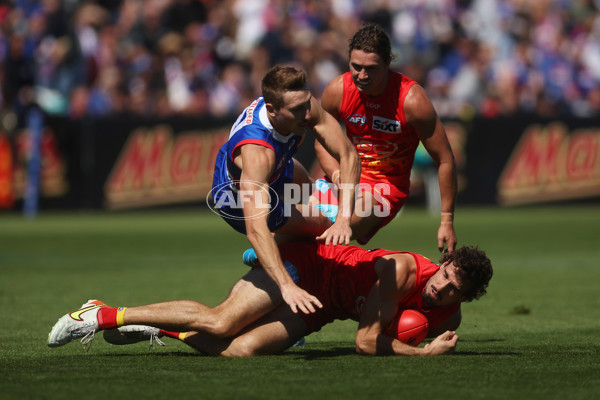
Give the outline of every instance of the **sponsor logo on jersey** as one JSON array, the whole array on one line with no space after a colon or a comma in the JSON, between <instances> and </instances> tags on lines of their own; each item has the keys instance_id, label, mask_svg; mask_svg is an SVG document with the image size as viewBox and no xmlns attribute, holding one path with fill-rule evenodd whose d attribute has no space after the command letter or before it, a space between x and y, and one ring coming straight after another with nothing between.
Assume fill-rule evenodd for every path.
<instances>
[{"instance_id":1,"label":"sponsor logo on jersey","mask_svg":"<svg viewBox=\"0 0 600 400\"><path fill-rule=\"evenodd\" d=\"M364 162L371 161L376 161L374 160L367 160L370 159L376 159L387 158L397 152L398 148L398 144L393 142L381 140L374 141L354 136L351 139L357 151L363 160Z\"/></svg>"},{"instance_id":2,"label":"sponsor logo on jersey","mask_svg":"<svg viewBox=\"0 0 600 400\"><path fill-rule=\"evenodd\" d=\"M372 129L382 132L388 133L392 133L397 134L401 132L401 123L398 121L375 116L373 119Z\"/></svg>"},{"instance_id":3,"label":"sponsor logo on jersey","mask_svg":"<svg viewBox=\"0 0 600 400\"><path fill-rule=\"evenodd\" d=\"M350 116L345 119L351 124L357 126L364 126L367 120L365 116L363 115L358 114L354 114Z\"/></svg>"},{"instance_id":4,"label":"sponsor logo on jersey","mask_svg":"<svg viewBox=\"0 0 600 400\"><path fill-rule=\"evenodd\" d=\"M366 106L367 107L371 109L378 110L381 108L381 105L377 103L372 103L367 101L365 104Z\"/></svg>"},{"instance_id":5,"label":"sponsor logo on jersey","mask_svg":"<svg viewBox=\"0 0 600 400\"><path fill-rule=\"evenodd\" d=\"M247 108L247 109L245 124L249 124L248 125L252 123L254 114L253 114L256 107L260 99L261 98L257 99Z\"/></svg>"}]
</instances>

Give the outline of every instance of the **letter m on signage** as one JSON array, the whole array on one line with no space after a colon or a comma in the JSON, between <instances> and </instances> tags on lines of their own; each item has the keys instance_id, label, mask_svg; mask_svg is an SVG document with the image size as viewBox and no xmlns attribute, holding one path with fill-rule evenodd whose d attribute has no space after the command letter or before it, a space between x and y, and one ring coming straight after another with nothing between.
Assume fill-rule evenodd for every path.
<instances>
[{"instance_id":1,"label":"letter m on signage","mask_svg":"<svg viewBox=\"0 0 600 400\"><path fill-rule=\"evenodd\" d=\"M170 145L171 139L171 135L167 128L158 127L149 133L143 129L138 129L132 133L112 173L107 182L107 193L115 194L120 193L141 190L145 188L154 188L160 186L163 173L163 169L164 155Z\"/></svg>"},{"instance_id":2,"label":"letter m on signage","mask_svg":"<svg viewBox=\"0 0 600 400\"><path fill-rule=\"evenodd\" d=\"M600 145L600 136L596 129L580 129L570 134L567 128L561 123L553 123L544 128L537 125L530 126L524 133L505 169L498 184L500 202L511 204L600 195L599 185L600 167L599 155Z\"/></svg>"}]
</instances>

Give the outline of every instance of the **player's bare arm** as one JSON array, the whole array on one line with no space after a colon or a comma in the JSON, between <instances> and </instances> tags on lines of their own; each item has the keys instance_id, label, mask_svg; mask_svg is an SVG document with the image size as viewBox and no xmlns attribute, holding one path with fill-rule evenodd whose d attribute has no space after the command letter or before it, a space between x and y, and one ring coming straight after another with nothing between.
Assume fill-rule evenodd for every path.
<instances>
[{"instance_id":1,"label":"player's bare arm","mask_svg":"<svg viewBox=\"0 0 600 400\"><path fill-rule=\"evenodd\" d=\"M383 333L398 311L398 302L410 293L414 286L416 273L416 264L412 256L405 254L394 254L376 261L375 269L379 278L373 287L365 303L359 323L356 339L357 353L371 355L400 355L415 356L436 355L449 353L454 350L458 337L454 332L445 332L425 347L413 347Z\"/></svg>"},{"instance_id":2,"label":"player's bare arm","mask_svg":"<svg viewBox=\"0 0 600 400\"><path fill-rule=\"evenodd\" d=\"M264 269L280 288L284 300L296 314L299 310L305 313L312 313L316 311L314 306L323 307L318 299L297 286L287 272L282 262L278 247L268 225L268 213L262 212L264 205L269 205L268 190L256 190L257 183L268 187L268 178L271 174L275 166L275 153L270 149L260 145L249 144L241 146L239 157L235 157L234 161L242 170L240 182L240 190L253 194L244 198L243 205L244 216L262 216L245 219L247 237L258 256Z\"/></svg>"},{"instance_id":3,"label":"player's bare arm","mask_svg":"<svg viewBox=\"0 0 600 400\"><path fill-rule=\"evenodd\" d=\"M382 334L391 322L398 311L398 304L401 299L410 293L415 283L416 267L415 260L410 256L403 253L382 258L375 265L375 270L379 278L371 290L363 307L356 337L356 349L359 354L374 355L390 355L394 354L411 355L416 355L423 350L405 344L394 338Z\"/></svg>"},{"instance_id":4,"label":"player's bare arm","mask_svg":"<svg viewBox=\"0 0 600 400\"><path fill-rule=\"evenodd\" d=\"M322 95L321 104L324 110L328 112L336 121L339 121L339 111L341 106L343 89L343 80L341 75L331 81L327 86ZM335 172L340 170L339 162L325 149L318 139L315 143L315 151L321 167L327 176L337 185L339 184L335 178L339 178L339 174L335 174Z\"/></svg>"},{"instance_id":5,"label":"player's bare arm","mask_svg":"<svg viewBox=\"0 0 600 400\"><path fill-rule=\"evenodd\" d=\"M328 112L336 121L339 120L339 113L342 101L343 89L343 75L340 75L335 78L329 82L324 91L321 98L321 104L324 110Z\"/></svg>"},{"instance_id":6,"label":"player's bare arm","mask_svg":"<svg viewBox=\"0 0 600 400\"><path fill-rule=\"evenodd\" d=\"M441 200L441 222L438 231L438 247L440 251L453 251L457 245L457 240L453 225L455 204L457 189L457 179L455 161L445 130L431 102L422 87L418 85L413 85L405 101L405 114L408 123L414 126L424 146L437 166Z\"/></svg>"},{"instance_id":7,"label":"player's bare arm","mask_svg":"<svg viewBox=\"0 0 600 400\"><path fill-rule=\"evenodd\" d=\"M339 208L336 222L320 236L316 239L325 240L326 244L332 243L335 245L339 243L349 244L352 234L350 224L354 209L354 191L360 179L361 164L356 150L342 130L340 124L328 113L324 110L318 102L313 97L311 107L311 122L316 138L327 152L333 156L339 163L340 178L339 193Z\"/></svg>"}]
</instances>

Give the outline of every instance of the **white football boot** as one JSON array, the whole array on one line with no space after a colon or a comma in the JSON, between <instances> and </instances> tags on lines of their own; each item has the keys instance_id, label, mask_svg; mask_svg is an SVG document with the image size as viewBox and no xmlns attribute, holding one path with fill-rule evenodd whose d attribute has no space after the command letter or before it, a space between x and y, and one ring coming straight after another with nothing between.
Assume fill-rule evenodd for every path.
<instances>
[{"instance_id":1,"label":"white football boot","mask_svg":"<svg viewBox=\"0 0 600 400\"><path fill-rule=\"evenodd\" d=\"M160 340L160 330L161 329L145 325L125 325L118 328L106 330L103 331L104 340L109 343L115 345L124 345L136 343L141 341L150 340L149 349L150 350L155 342L161 346L167 346L164 342Z\"/></svg>"},{"instance_id":2,"label":"white football boot","mask_svg":"<svg viewBox=\"0 0 600 400\"><path fill-rule=\"evenodd\" d=\"M81 338L81 342L85 348L89 348L93 340L95 333L99 330L99 326L97 317L99 309L107 306L102 302L97 300L89 300L77 310L65 315L58 320L48 335L48 347L57 347L62 346L74 340Z\"/></svg>"}]
</instances>

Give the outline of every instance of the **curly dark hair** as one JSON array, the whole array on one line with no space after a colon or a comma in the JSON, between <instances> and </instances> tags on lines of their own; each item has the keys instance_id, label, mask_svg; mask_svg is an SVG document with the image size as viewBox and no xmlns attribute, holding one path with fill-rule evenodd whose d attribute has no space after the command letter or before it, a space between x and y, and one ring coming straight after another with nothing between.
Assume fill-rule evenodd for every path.
<instances>
[{"instance_id":1,"label":"curly dark hair","mask_svg":"<svg viewBox=\"0 0 600 400\"><path fill-rule=\"evenodd\" d=\"M393 58L390 39L386 32L377 24L369 23L367 24L363 24L350 40L348 50L348 57L350 57L351 52L354 50L361 50L367 53L375 53L386 63L391 62Z\"/></svg>"},{"instance_id":2,"label":"curly dark hair","mask_svg":"<svg viewBox=\"0 0 600 400\"><path fill-rule=\"evenodd\" d=\"M277 109L281 108L283 105L283 92L290 91L295 91L308 90L307 83L307 76L305 70L300 70L290 66L274 65L265 75L262 80L262 92L265 102L270 103Z\"/></svg>"},{"instance_id":3,"label":"curly dark hair","mask_svg":"<svg viewBox=\"0 0 600 400\"><path fill-rule=\"evenodd\" d=\"M467 247L458 248L452 252L444 254L439 262L443 264L448 261L453 262L462 281L470 283L470 287L465 294L465 301L469 302L486 294L486 289L493 275L493 271L490 259L486 256L485 252L481 251L478 247Z\"/></svg>"}]
</instances>

